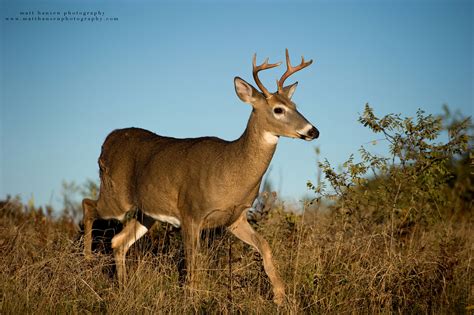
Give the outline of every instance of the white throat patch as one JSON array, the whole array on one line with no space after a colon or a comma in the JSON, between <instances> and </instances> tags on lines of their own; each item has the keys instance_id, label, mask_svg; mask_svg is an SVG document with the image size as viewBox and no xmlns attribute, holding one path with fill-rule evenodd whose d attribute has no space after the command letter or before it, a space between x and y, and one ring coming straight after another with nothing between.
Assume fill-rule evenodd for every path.
<instances>
[{"instance_id":1,"label":"white throat patch","mask_svg":"<svg viewBox=\"0 0 474 315\"><path fill-rule=\"evenodd\" d=\"M271 144L276 144L278 141L279 137L277 136L276 136L270 132L265 131L263 135L263 138L266 143Z\"/></svg>"}]
</instances>

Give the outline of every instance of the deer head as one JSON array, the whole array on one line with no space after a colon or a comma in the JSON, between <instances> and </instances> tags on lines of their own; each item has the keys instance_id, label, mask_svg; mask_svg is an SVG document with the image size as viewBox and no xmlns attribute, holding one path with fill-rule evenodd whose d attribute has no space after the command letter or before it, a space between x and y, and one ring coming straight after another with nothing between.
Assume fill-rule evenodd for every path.
<instances>
[{"instance_id":1,"label":"deer head","mask_svg":"<svg viewBox=\"0 0 474 315\"><path fill-rule=\"evenodd\" d=\"M258 71L274 68L278 66L282 63L268 64L268 58L259 66L256 65L256 53L253 58L253 76L255 81L261 92L248 83L244 80L238 77L234 79L235 88L238 96L243 102L251 104L253 108L253 112L259 125L263 129L266 139L271 142L276 142L279 136L284 136L294 138L300 138L308 141L318 138L319 132L302 114L298 112L296 105L291 99L296 89L298 82L283 87L283 85L286 79L296 72L310 65L312 60L305 62L303 57L300 65L293 67L290 62L288 50L286 48L286 58L287 70L277 82L277 92L271 93L267 90L258 77Z\"/></svg>"}]
</instances>

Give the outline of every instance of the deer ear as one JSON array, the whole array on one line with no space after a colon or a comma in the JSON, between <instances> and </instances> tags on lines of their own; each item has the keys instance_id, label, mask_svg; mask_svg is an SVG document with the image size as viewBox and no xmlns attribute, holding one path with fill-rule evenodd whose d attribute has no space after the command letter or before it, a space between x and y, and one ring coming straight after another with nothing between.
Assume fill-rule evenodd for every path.
<instances>
[{"instance_id":1,"label":"deer ear","mask_svg":"<svg viewBox=\"0 0 474 315\"><path fill-rule=\"evenodd\" d=\"M236 93L241 100L246 103L250 104L254 102L259 95L260 94L252 85L248 83L244 80L239 77L235 77L234 80L235 89Z\"/></svg>"},{"instance_id":2,"label":"deer ear","mask_svg":"<svg viewBox=\"0 0 474 315\"><path fill-rule=\"evenodd\" d=\"M298 82L296 82L292 84L284 87L283 90L283 94L289 98L290 99L291 99L295 91L298 84Z\"/></svg>"}]
</instances>

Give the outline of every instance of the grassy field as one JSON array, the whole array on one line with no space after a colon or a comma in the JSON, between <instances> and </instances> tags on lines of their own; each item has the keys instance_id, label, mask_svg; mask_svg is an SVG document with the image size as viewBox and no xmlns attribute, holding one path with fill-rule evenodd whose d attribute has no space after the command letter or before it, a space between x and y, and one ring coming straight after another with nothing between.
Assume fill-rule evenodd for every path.
<instances>
[{"instance_id":1,"label":"grassy field","mask_svg":"<svg viewBox=\"0 0 474 315\"><path fill-rule=\"evenodd\" d=\"M216 231L207 236L200 262L199 286L196 292L191 293L179 284L179 262L182 258L179 232L169 226L157 224L151 233L132 248L128 257L129 283L124 291L119 290L114 275L113 262L107 251L107 241L92 261L86 261L82 254L80 233L72 222L66 218L53 218L34 209L28 209L15 202L3 203L0 221L0 247L3 254L0 261L1 314L47 313L136 313L140 312L187 313L272 313L278 311L285 313L468 313L466 308L474 304L474 292L472 267L474 236L471 218L447 220L424 228L414 228L409 235L394 235L389 225L373 227L337 215L312 210L303 215L286 214L281 204L255 227L270 241L276 261L287 287L287 303L279 310L272 302L270 284L263 270L259 255L226 232Z\"/></svg>"}]
</instances>

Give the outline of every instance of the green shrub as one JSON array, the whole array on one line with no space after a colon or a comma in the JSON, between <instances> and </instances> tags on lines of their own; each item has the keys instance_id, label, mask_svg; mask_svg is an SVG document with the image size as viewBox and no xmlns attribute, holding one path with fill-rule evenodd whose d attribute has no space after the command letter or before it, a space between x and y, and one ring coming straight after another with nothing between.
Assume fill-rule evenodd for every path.
<instances>
[{"instance_id":1,"label":"green shrub","mask_svg":"<svg viewBox=\"0 0 474 315\"><path fill-rule=\"evenodd\" d=\"M446 108L443 116L426 115L421 109L417 111L416 118L408 117L402 118L400 114L389 114L380 118L375 115L373 109L367 104L363 113L357 120L376 134L381 135L382 139L373 141L373 145L388 145L388 156L380 156L363 146L359 149L361 162L356 162L353 154L342 166L342 171L336 171L327 160L318 164L331 189L327 189L325 182L317 186L308 181L308 187L317 193L318 200L330 197L337 200L332 208L349 219L365 222L369 225L390 223L393 229L392 233L403 235L410 231L416 224L421 225L432 224L454 213L472 212L472 197L474 190L474 178L471 169L470 153L472 149L472 124L470 118L453 117Z\"/></svg>"}]
</instances>

